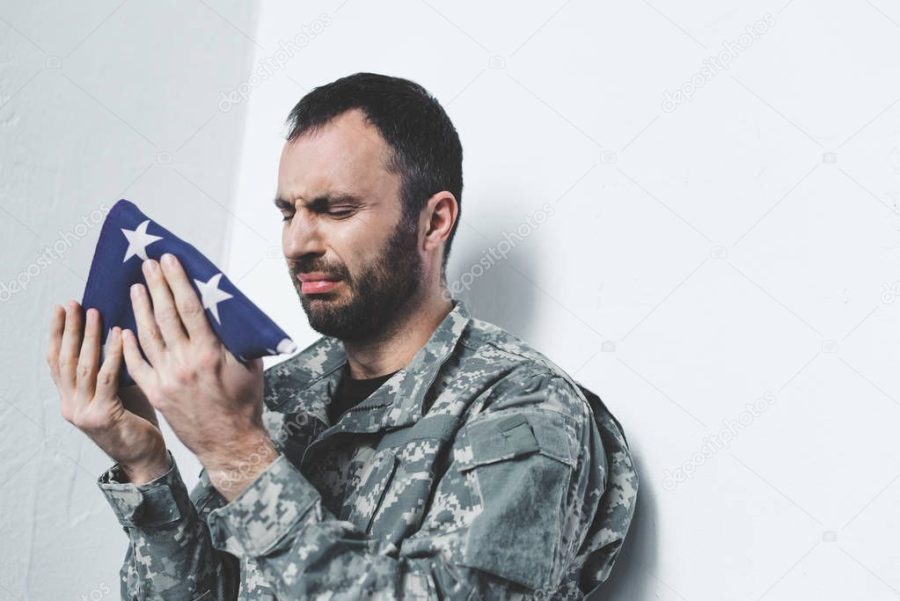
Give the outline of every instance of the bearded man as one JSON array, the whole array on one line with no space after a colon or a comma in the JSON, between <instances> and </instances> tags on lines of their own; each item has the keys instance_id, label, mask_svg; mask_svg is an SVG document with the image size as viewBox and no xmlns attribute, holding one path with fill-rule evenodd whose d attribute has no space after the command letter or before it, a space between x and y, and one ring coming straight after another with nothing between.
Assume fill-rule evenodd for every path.
<instances>
[{"instance_id":1,"label":"bearded man","mask_svg":"<svg viewBox=\"0 0 900 601\"><path fill-rule=\"evenodd\" d=\"M293 108L279 166L276 205L283 221L283 253L309 324L323 336L293 357L264 371L259 359L242 364L215 337L196 293L178 260L170 254L143 262L146 283L131 290L137 332L114 328L100 363L100 315L73 302L53 309L48 362L61 397L61 413L117 462L98 482L130 540L120 575L124 599L360 599L583 598L607 578L631 523L638 482L622 429L600 400L538 351L500 327L471 316L464 302L448 294L445 267L461 214L462 148L455 128L439 103L421 86L407 79L360 72L314 89ZM203 465L199 483L189 494L158 427L155 411L161 411L177 436ZM122 359L137 386L115 389Z\"/></svg>"}]
</instances>

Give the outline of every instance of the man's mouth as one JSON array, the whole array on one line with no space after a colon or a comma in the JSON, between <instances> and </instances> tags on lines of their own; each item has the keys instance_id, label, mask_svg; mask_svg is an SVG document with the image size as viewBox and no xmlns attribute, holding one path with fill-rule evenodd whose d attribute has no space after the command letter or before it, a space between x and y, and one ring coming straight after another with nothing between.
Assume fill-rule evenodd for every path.
<instances>
[{"instance_id":1,"label":"man's mouth","mask_svg":"<svg viewBox=\"0 0 900 601\"><path fill-rule=\"evenodd\" d=\"M301 273L296 275L301 284L301 292L304 294L316 294L329 292L333 290L342 283L340 278L326 274L318 273Z\"/></svg>"}]
</instances>

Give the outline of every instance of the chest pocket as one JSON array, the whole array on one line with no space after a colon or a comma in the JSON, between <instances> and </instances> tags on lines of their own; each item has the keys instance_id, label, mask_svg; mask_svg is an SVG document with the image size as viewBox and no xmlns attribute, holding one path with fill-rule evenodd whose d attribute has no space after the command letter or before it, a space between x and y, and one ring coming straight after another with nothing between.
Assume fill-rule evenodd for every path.
<instances>
[{"instance_id":1,"label":"chest pocket","mask_svg":"<svg viewBox=\"0 0 900 601\"><path fill-rule=\"evenodd\" d=\"M371 529L374 517L381 507L383 499L396 471L397 459L394 449L389 448L377 452L372 458L361 475L359 487L348 500L349 509L347 520L360 530L368 534Z\"/></svg>"}]
</instances>

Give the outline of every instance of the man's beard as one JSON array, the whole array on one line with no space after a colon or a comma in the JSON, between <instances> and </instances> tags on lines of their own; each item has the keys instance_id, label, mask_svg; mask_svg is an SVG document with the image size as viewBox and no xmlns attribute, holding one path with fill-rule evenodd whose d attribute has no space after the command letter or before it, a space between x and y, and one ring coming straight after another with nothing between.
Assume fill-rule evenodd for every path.
<instances>
[{"instance_id":1,"label":"man's beard","mask_svg":"<svg viewBox=\"0 0 900 601\"><path fill-rule=\"evenodd\" d=\"M414 308L414 303L421 290L423 268L417 251L418 225L416 219L409 222L403 216L376 261L351 278L344 265L331 267L302 259L289 265L292 280L312 328L322 334L346 341L361 341L375 339L387 328L397 323ZM297 273L319 271L339 277L349 293L349 299L338 299L339 291L310 295L303 294Z\"/></svg>"}]
</instances>

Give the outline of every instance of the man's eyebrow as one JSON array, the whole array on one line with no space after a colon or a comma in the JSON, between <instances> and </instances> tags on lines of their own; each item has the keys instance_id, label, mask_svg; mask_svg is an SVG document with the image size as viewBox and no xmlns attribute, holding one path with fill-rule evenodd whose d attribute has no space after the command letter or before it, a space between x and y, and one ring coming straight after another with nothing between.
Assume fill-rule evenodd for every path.
<instances>
[{"instance_id":1,"label":"man's eyebrow","mask_svg":"<svg viewBox=\"0 0 900 601\"><path fill-rule=\"evenodd\" d=\"M336 193L332 194L322 194L305 203L308 207L314 210L326 208L330 205L341 203L347 203L358 204L362 203L362 199L356 195L349 193ZM279 210L294 209L294 204L280 197L275 197L274 203Z\"/></svg>"}]
</instances>

